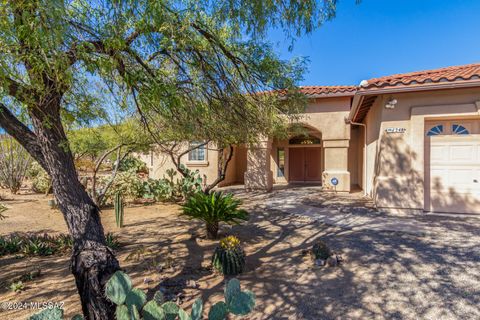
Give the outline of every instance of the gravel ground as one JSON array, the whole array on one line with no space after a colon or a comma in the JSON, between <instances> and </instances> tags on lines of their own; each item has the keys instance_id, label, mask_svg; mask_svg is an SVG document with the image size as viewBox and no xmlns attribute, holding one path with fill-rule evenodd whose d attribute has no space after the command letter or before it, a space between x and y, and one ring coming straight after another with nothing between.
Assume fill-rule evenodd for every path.
<instances>
[{"instance_id":1,"label":"gravel ground","mask_svg":"<svg viewBox=\"0 0 480 320\"><path fill-rule=\"evenodd\" d=\"M312 222L302 221L290 216L290 224L283 227L281 242L287 241L289 247L303 247L305 243L298 243L299 238L309 242L319 237L346 259L345 263L337 268L320 267L292 268L291 274L282 268L281 259L288 261L290 256L283 254L276 259L278 268L270 278L277 278L278 296L282 296L284 304L276 307L270 319L480 319L480 217L450 216L436 216L426 214L410 219L429 226L427 232L420 235L398 232L388 232L365 230L354 231ZM265 197L298 197L300 203L334 208L360 215L388 217L388 214L376 212L367 199L353 195L311 194L314 189L299 192L295 190L281 190ZM248 202L261 204L263 200L253 199ZM295 264L290 260L287 265ZM311 235L312 230L318 231Z\"/></svg>"},{"instance_id":2,"label":"gravel ground","mask_svg":"<svg viewBox=\"0 0 480 320\"><path fill-rule=\"evenodd\" d=\"M317 223L310 223L290 217L274 241L278 243L271 248L271 255L263 259L262 265L255 270L256 276L263 275L264 283L256 285L245 275L245 285L253 288L266 308L259 310L260 315L250 319L430 319L480 319L480 220L440 221L435 218L432 222L434 230L427 236L421 236L396 232L360 231L346 230ZM315 267L309 262L301 263L294 252L301 248L309 248L313 240L320 238L344 258L345 262L338 267ZM444 233L444 228L452 224L456 225L454 231ZM278 216L268 213L274 225Z\"/></svg>"},{"instance_id":3,"label":"gravel ground","mask_svg":"<svg viewBox=\"0 0 480 320\"><path fill-rule=\"evenodd\" d=\"M222 234L232 234L238 236L244 245L247 256L247 270L239 278L243 288L252 290L257 296L255 312L246 318L250 320L283 319L480 319L480 218L425 216L414 218L430 227L427 234L344 229L323 224L304 217L294 216L275 210L265 210L261 206L265 199L280 195L272 194L248 194L246 204L250 208L251 218L247 223L229 228L222 227ZM119 233L123 246L117 253L122 265L132 277L135 286L152 294L163 281L193 280L200 288L185 290L184 306L188 311L192 302L199 296L208 302L206 308L223 296L224 278L209 271L210 257L217 242L202 239L203 224L177 218L178 207L168 205L130 206L126 211L126 225L121 232L116 229L113 212L106 209L101 215L106 230ZM0 257L0 283L6 283L22 273L28 268L37 267L42 269L42 276L27 284L27 289L19 293L9 292L3 284L0 288L0 301L65 301L66 312L69 317L80 311L72 276L68 272L69 256L52 256L27 259ZM14 231L65 232L65 225L59 213L49 209L43 196L20 196L14 201L6 201L9 207L8 216L0 225L0 234L8 234ZM321 239L346 260L339 267L316 267L308 256L303 254L316 239ZM0 319L24 319L32 310L0 311ZM150 249L138 260L126 259L141 248ZM165 268L159 273L152 262L165 264ZM145 277L152 279L152 283L144 284ZM330 198L330 205L335 205L335 198ZM344 211L356 207L345 205ZM295 197L295 191L284 190Z\"/></svg>"}]
</instances>

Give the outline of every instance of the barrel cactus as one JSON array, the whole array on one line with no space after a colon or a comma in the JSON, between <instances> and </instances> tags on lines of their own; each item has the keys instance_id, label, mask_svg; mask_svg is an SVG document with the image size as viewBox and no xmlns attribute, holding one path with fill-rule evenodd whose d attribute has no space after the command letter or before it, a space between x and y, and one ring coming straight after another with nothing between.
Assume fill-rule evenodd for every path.
<instances>
[{"instance_id":1,"label":"barrel cactus","mask_svg":"<svg viewBox=\"0 0 480 320\"><path fill-rule=\"evenodd\" d=\"M240 240L234 236L228 236L220 241L219 245L216 249L212 257L212 264L215 269L225 275L235 275L239 274L244 271L245 263L245 255L244 251L241 246Z\"/></svg>"}]
</instances>

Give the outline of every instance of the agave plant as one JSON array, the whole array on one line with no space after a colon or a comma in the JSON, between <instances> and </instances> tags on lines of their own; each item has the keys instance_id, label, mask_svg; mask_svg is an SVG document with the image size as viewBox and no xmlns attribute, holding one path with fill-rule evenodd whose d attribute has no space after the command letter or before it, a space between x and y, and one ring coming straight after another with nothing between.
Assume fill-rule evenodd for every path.
<instances>
[{"instance_id":1,"label":"agave plant","mask_svg":"<svg viewBox=\"0 0 480 320\"><path fill-rule=\"evenodd\" d=\"M193 219L205 221L207 238L212 239L216 239L218 234L219 226L219 222L224 222L230 224L237 224L248 219L248 213L244 210L238 208L242 202L238 199L235 199L232 194L224 194L220 192L209 193L211 194L199 193L192 195L182 207L183 210L181 214Z\"/></svg>"},{"instance_id":2,"label":"agave plant","mask_svg":"<svg viewBox=\"0 0 480 320\"><path fill-rule=\"evenodd\" d=\"M7 209L6 205L5 207L1 202L0 205L0 220L2 220L6 218L6 216L2 214L7 210Z\"/></svg>"}]
</instances>

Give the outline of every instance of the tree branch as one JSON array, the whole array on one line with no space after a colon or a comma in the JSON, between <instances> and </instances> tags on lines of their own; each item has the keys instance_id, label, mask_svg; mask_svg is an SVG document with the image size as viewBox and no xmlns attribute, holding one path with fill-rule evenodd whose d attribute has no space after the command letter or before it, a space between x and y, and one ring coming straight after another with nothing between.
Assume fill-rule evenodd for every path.
<instances>
[{"instance_id":1,"label":"tree branch","mask_svg":"<svg viewBox=\"0 0 480 320\"><path fill-rule=\"evenodd\" d=\"M204 193L207 194L217 185L225 179L226 173L228 166L228 165L231 160L232 159L234 150L233 145L230 144L227 158L220 166L219 175L216 180L215 180L204 189Z\"/></svg>"},{"instance_id":2,"label":"tree branch","mask_svg":"<svg viewBox=\"0 0 480 320\"><path fill-rule=\"evenodd\" d=\"M9 95L13 97L19 101L24 103L28 103L28 99L27 97L35 98L36 95L33 92L30 88L25 87L25 85L12 79L8 77L3 77L0 82L0 83Z\"/></svg>"},{"instance_id":3,"label":"tree branch","mask_svg":"<svg viewBox=\"0 0 480 320\"><path fill-rule=\"evenodd\" d=\"M172 161L177 169L178 172L184 177L188 176L184 170L182 170L181 163L181 157L182 157L190 152L206 145L211 141L209 140L206 141L194 147L191 147L182 152L176 157L175 156L173 152L168 154L170 155Z\"/></svg>"},{"instance_id":4,"label":"tree branch","mask_svg":"<svg viewBox=\"0 0 480 320\"><path fill-rule=\"evenodd\" d=\"M102 156L96 161L93 173L92 180L92 198L97 205L98 206L100 206L100 197L97 197L96 186L97 179L97 175L101 165L107 156L117 150L120 152L121 147L125 145L122 143L104 152ZM119 159L117 155L117 157L117 162Z\"/></svg>"},{"instance_id":5,"label":"tree branch","mask_svg":"<svg viewBox=\"0 0 480 320\"><path fill-rule=\"evenodd\" d=\"M42 167L48 174L49 171L47 166L39 144L38 144L36 135L26 126L16 118L8 108L4 104L0 103L0 125L5 131L22 145L28 152Z\"/></svg>"}]
</instances>

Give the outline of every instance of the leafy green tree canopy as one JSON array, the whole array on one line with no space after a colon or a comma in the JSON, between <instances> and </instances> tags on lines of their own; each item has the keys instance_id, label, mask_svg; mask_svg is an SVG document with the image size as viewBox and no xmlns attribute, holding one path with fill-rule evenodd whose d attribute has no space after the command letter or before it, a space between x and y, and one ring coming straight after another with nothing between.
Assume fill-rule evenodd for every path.
<instances>
[{"instance_id":1,"label":"leafy green tree canopy","mask_svg":"<svg viewBox=\"0 0 480 320\"><path fill-rule=\"evenodd\" d=\"M211 139L216 140L214 135L238 126L249 127L245 138L269 133L281 117L295 113L288 96L297 96L295 87L304 68L303 61L281 61L263 38L269 28L281 28L292 38L312 30L334 15L336 0L178 0L13 0L0 2L0 126L21 144L52 178L52 188L74 242L71 269L76 281L86 319L114 319L114 308L104 295L104 283L121 266L107 246L97 207L79 182L65 128L77 122L90 124L108 113L113 102L118 103L128 115L134 111L149 131L151 121L158 117L161 125L188 129L192 132L208 127L212 117L221 125L220 130L214 130ZM257 94L259 91L283 90L282 102L269 98L275 94Z\"/></svg>"}]
</instances>

